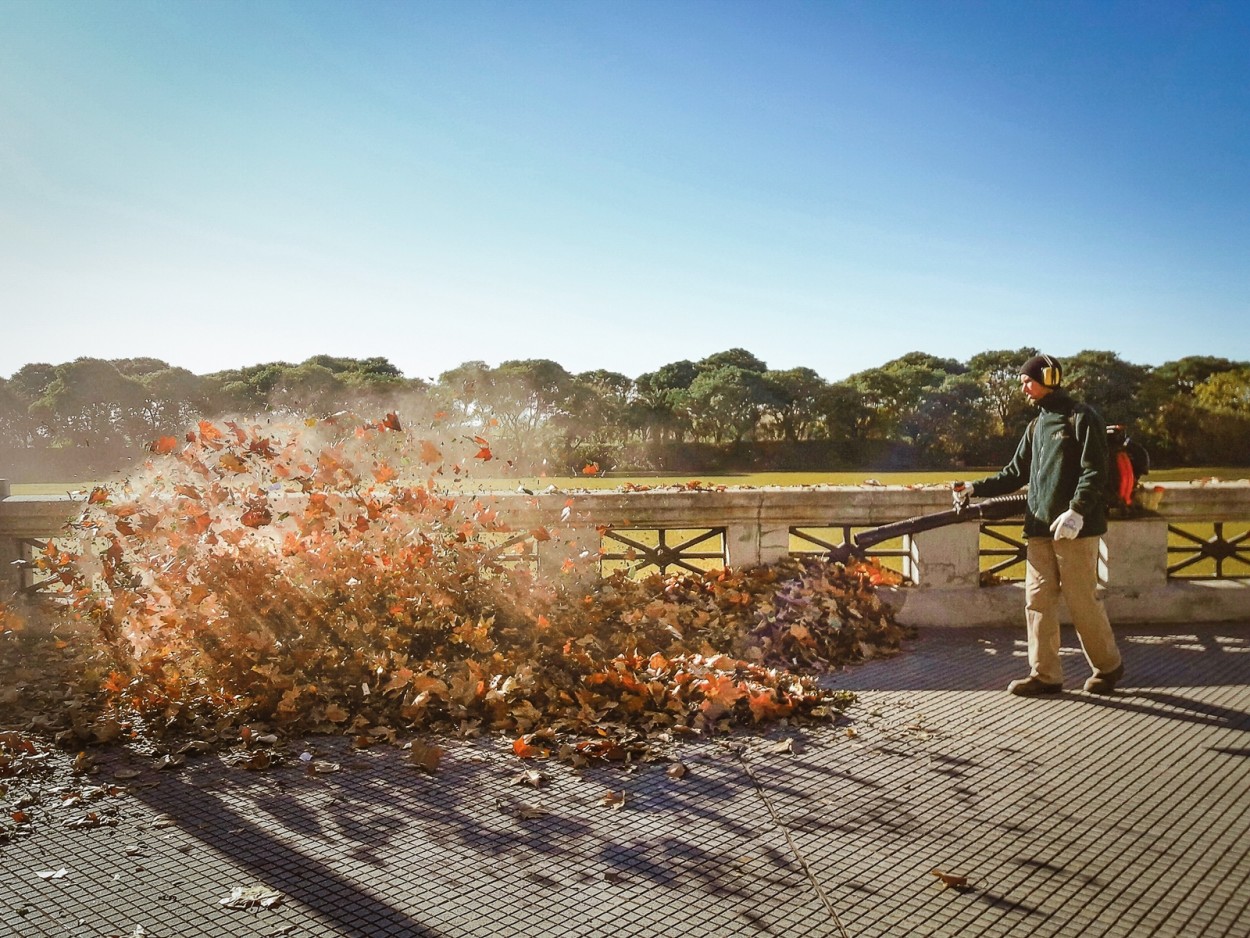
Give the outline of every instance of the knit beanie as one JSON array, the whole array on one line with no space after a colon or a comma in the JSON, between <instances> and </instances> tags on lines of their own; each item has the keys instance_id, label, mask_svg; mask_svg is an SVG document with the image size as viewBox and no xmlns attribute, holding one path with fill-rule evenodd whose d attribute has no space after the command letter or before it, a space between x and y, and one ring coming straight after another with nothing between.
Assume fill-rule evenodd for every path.
<instances>
[{"instance_id":1,"label":"knit beanie","mask_svg":"<svg viewBox=\"0 0 1250 938\"><path fill-rule=\"evenodd\" d=\"M1057 359L1045 354L1039 354L1026 361L1020 370L1021 374L1030 377L1036 382L1048 388L1054 388L1060 386L1062 379L1062 367Z\"/></svg>"}]
</instances>

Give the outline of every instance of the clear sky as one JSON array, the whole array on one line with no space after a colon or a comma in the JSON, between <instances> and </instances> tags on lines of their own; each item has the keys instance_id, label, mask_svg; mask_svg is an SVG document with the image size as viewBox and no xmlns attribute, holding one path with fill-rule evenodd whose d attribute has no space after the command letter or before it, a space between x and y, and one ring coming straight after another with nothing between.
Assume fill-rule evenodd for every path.
<instances>
[{"instance_id":1,"label":"clear sky","mask_svg":"<svg viewBox=\"0 0 1250 938\"><path fill-rule=\"evenodd\" d=\"M1034 345L1058 355L1101 348L1143 365L1201 353L1250 360L1250 2L889 0L812 2L715 0L324 2L0 0L0 377L30 363L152 355L198 373L317 354L388 358L408 376L430 378L469 359L552 358L574 372L604 367L633 377L667 363L743 346L777 369L807 365L832 381L915 349L963 360L980 351Z\"/></svg>"}]
</instances>

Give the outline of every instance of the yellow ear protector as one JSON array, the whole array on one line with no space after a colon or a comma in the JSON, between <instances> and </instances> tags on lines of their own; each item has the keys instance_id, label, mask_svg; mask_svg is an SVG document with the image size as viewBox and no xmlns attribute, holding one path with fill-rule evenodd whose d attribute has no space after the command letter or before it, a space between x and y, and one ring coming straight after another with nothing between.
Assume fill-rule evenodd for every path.
<instances>
[{"instance_id":1,"label":"yellow ear protector","mask_svg":"<svg viewBox=\"0 0 1250 938\"><path fill-rule=\"evenodd\" d=\"M1043 384L1047 387L1053 388L1059 386L1061 382L1061 369L1057 361L1047 355L1042 354L1042 357L1047 364L1043 368L1041 374Z\"/></svg>"}]
</instances>

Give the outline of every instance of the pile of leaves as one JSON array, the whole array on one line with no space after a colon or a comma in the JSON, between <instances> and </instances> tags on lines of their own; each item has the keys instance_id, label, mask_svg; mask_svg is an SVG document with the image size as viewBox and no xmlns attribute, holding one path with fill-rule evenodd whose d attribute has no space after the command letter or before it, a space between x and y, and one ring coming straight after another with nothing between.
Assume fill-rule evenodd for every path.
<instances>
[{"instance_id":1,"label":"pile of leaves","mask_svg":"<svg viewBox=\"0 0 1250 938\"><path fill-rule=\"evenodd\" d=\"M411 433L392 413L374 423L347 416L302 427L202 422L183 439L158 439L142 473L94 490L71 538L49 544L37 563L59 585L69 625L92 632L72 692L97 702L99 724L147 734L193 734L200 740L237 740L243 728L293 733L345 732L362 738L401 730L465 735L510 733L520 756L556 754L571 761L644 757L675 734L721 732L735 726L828 718L850 699L819 685L814 672L897 650L904 635L872 589L890 574L869 564L846 567L813 560L638 580L598 576L594 550L544 576L516 561L527 541L566 541L568 558L579 554L559 514L548 528L514 530L492 497L447 484L494 457L486 439L440 440L435 428Z\"/></svg>"}]
</instances>

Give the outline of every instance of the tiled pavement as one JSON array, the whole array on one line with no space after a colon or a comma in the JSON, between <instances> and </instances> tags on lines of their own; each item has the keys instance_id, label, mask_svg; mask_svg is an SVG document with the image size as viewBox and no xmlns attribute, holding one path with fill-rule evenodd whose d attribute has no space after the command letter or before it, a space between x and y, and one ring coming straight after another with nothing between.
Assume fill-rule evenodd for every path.
<instances>
[{"instance_id":1,"label":"tiled pavement","mask_svg":"<svg viewBox=\"0 0 1250 938\"><path fill-rule=\"evenodd\" d=\"M204 755L173 771L156 771L148 758L116 749L99 752L100 773L74 784L89 800L65 807L51 790L31 809L31 834L0 845L0 935L5 936L600 936L1055 936L1124 938L1250 935L1250 624L1189 630L1119 629L1128 673L1120 692L1105 699L1070 690L1057 699L1023 700L1001 692L1024 668L1020 629L924 631L900 658L857 666L833 679L861 696L839 725L689 745L680 752L689 774L670 778L663 764L581 773L550 764L541 789L514 784L524 767L501 747L452 743L437 775L421 774L394 748L349 751L337 741L315 740L316 758L340 764L340 772L310 775L292 748L285 767L249 773ZM221 905L235 886L267 888L283 898L272 908L240 909ZM1068 635L1068 684L1079 687L1086 670ZM934 870L968 878L966 888L944 887ZM100 827L63 826L94 813ZM624 791L623 805L605 804L605 793ZM128 785L129 794L109 794L109 784Z\"/></svg>"}]
</instances>

